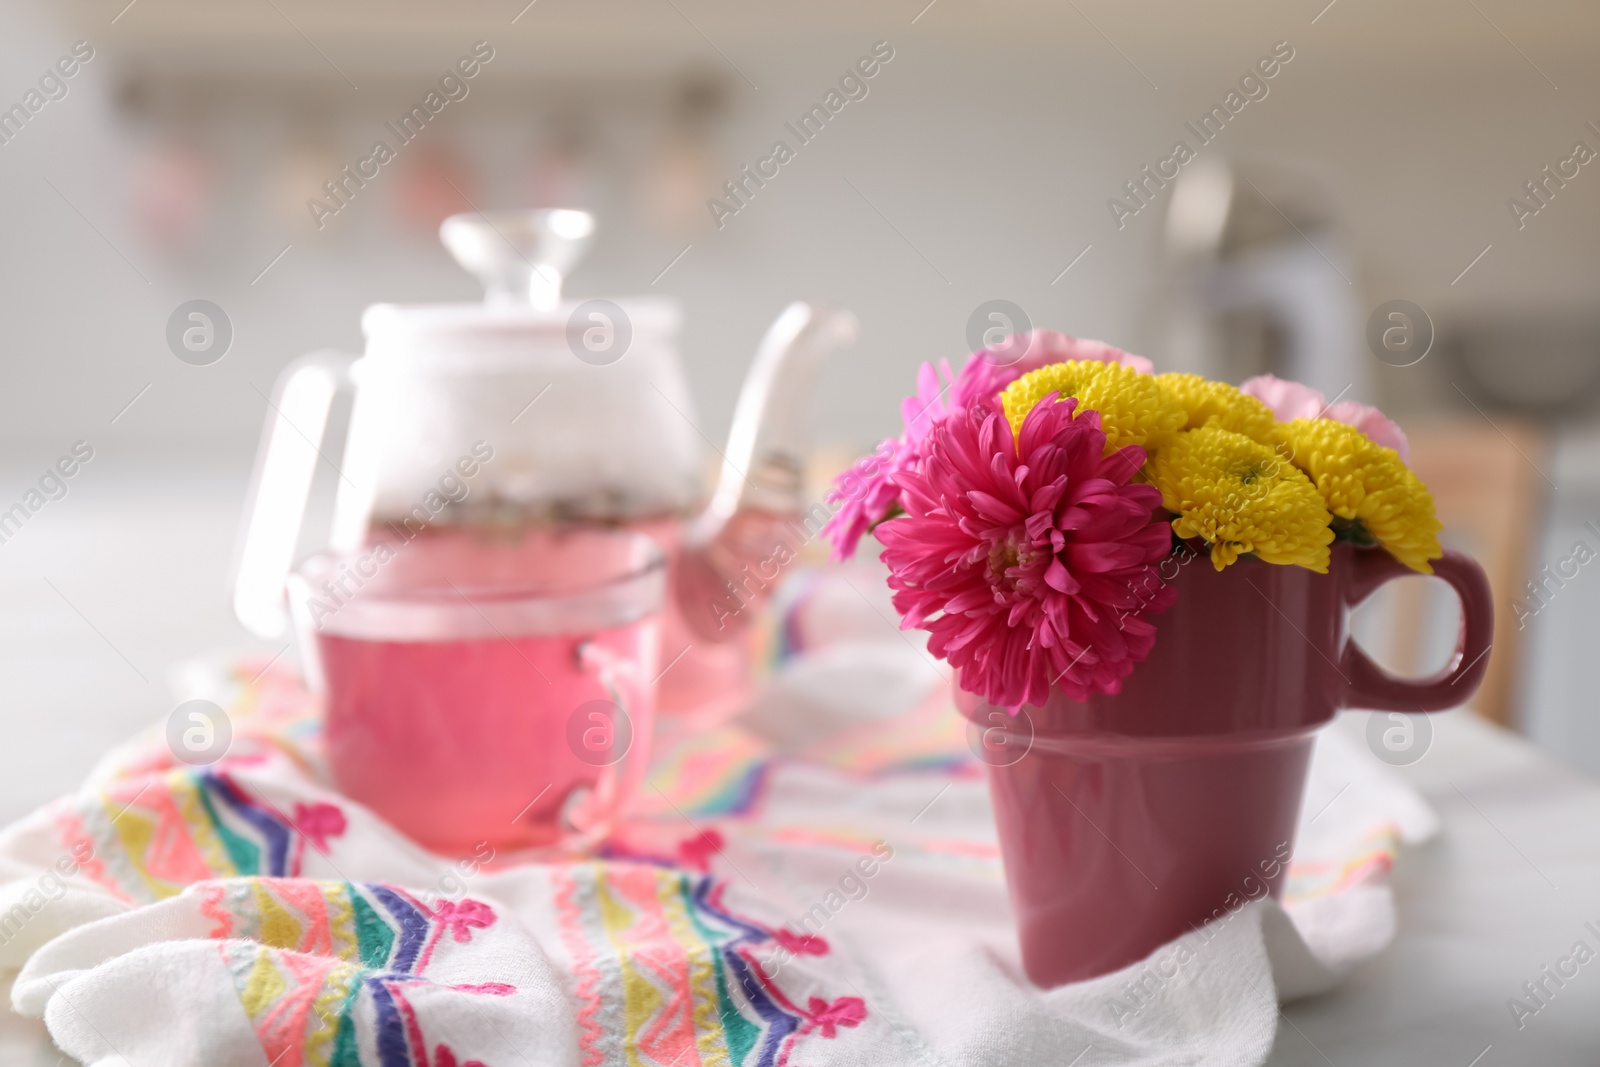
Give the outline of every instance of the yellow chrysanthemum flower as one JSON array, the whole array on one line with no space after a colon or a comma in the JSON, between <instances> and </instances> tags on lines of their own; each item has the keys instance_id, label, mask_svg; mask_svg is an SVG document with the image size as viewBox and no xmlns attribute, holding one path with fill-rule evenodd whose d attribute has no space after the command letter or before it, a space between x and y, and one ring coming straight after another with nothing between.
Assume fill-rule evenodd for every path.
<instances>
[{"instance_id":1,"label":"yellow chrysanthemum flower","mask_svg":"<svg viewBox=\"0 0 1600 1067\"><path fill-rule=\"evenodd\" d=\"M1165 373L1156 376L1156 382L1166 396L1184 409L1187 417L1182 429L1192 429L1213 425L1241 434L1261 443L1272 444L1275 419L1272 410L1259 400L1244 394L1231 384L1206 379L1198 375L1185 373Z\"/></svg>"},{"instance_id":2,"label":"yellow chrysanthemum flower","mask_svg":"<svg viewBox=\"0 0 1600 1067\"><path fill-rule=\"evenodd\" d=\"M1278 427L1294 465L1307 473L1332 515L1359 524L1355 531L1358 541L1363 534L1380 544L1407 567L1424 574L1434 573L1428 561L1443 555L1437 536L1441 527L1431 494L1395 451L1377 444L1355 427L1327 419L1297 419Z\"/></svg>"},{"instance_id":3,"label":"yellow chrysanthemum flower","mask_svg":"<svg viewBox=\"0 0 1600 1067\"><path fill-rule=\"evenodd\" d=\"M1025 416L1048 394L1056 392L1062 400L1072 396L1079 400L1079 410L1089 409L1100 413L1101 426L1107 437L1106 453L1131 444L1154 448L1167 442L1183 424L1185 413L1176 403L1165 397L1154 377L1122 365L1089 361L1069 361L1042 367L1012 382L1001 394L1003 410L1014 432L1019 434Z\"/></svg>"},{"instance_id":4,"label":"yellow chrysanthemum flower","mask_svg":"<svg viewBox=\"0 0 1600 1067\"><path fill-rule=\"evenodd\" d=\"M1322 574L1328 570L1333 535L1328 510L1308 476L1263 443L1219 426L1209 425L1181 434L1155 454L1150 470L1167 509L1178 515L1171 525L1180 538L1201 537L1210 544L1212 565L1219 571L1247 552L1273 564L1297 564Z\"/></svg>"}]
</instances>

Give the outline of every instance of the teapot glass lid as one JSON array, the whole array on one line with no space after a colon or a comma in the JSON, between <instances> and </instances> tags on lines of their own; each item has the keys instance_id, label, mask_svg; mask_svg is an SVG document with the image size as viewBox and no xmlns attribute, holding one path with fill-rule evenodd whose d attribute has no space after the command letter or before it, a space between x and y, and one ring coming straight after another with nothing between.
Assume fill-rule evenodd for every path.
<instances>
[{"instance_id":1,"label":"teapot glass lid","mask_svg":"<svg viewBox=\"0 0 1600 1067\"><path fill-rule=\"evenodd\" d=\"M583 330L595 317L585 312L597 311L607 323L623 320L636 339L669 340L678 330L682 316L676 301L662 297L639 297L618 301L604 300L562 301L563 281L585 253L594 232L594 217L586 211L565 208L521 211L474 212L449 216L440 227L441 240L458 263L482 282L486 294L482 303L379 304L368 307L361 320L367 340L391 343L405 339L473 336L510 339L562 334L571 329Z\"/></svg>"}]
</instances>

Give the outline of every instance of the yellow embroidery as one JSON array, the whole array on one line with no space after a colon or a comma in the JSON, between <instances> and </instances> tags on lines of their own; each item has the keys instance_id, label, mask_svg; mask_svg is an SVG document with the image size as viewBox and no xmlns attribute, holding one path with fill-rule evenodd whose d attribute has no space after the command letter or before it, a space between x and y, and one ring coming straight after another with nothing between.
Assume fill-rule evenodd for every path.
<instances>
[{"instance_id":1,"label":"yellow embroidery","mask_svg":"<svg viewBox=\"0 0 1600 1067\"><path fill-rule=\"evenodd\" d=\"M287 991L288 987L272 960L269 952L258 949L256 958L240 999L248 1016L253 1020L272 1007Z\"/></svg>"},{"instance_id":2,"label":"yellow embroidery","mask_svg":"<svg viewBox=\"0 0 1600 1067\"><path fill-rule=\"evenodd\" d=\"M731 1059L721 1021L712 948L693 926L682 894L685 887L683 876L658 876L657 896L670 932L677 943L685 949L689 970L689 984L692 1001L696 1042L702 1064L706 1067L731 1067Z\"/></svg>"},{"instance_id":3,"label":"yellow embroidery","mask_svg":"<svg viewBox=\"0 0 1600 1067\"><path fill-rule=\"evenodd\" d=\"M322 989L314 1001L313 1006L316 1022L307 1036L305 1047L306 1061L309 1067L328 1067L345 1002L361 968L355 964L341 963L328 972Z\"/></svg>"},{"instance_id":4,"label":"yellow embroidery","mask_svg":"<svg viewBox=\"0 0 1600 1067\"><path fill-rule=\"evenodd\" d=\"M220 837L216 832L199 799L199 787L191 772L175 771L169 775L167 784L173 802L191 839L206 866L220 878L238 873Z\"/></svg>"}]
</instances>

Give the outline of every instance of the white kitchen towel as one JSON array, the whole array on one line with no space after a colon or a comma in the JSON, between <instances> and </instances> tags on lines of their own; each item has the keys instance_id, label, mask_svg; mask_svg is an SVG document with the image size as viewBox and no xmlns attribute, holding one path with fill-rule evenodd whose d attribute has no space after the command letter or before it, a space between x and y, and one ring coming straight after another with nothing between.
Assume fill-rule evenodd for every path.
<instances>
[{"instance_id":1,"label":"white kitchen towel","mask_svg":"<svg viewBox=\"0 0 1600 1067\"><path fill-rule=\"evenodd\" d=\"M314 708L289 669L237 663L203 692L228 708L234 741L221 762L196 768L175 760L158 730L107 756L85 787L0 833L0 969L16 968L13 1009L45 1020L62 1050L94 1064L422 1067L779 1065L1260 1064L1271 1049L1280 1000L1325 989L1392 938L1396 921L1387 872L1401 845L1433 833L1433 815L1388 769L1336 731L1319 739L1283 904L1242 896L1224 916L1117 974L1044 992L1029 985L1020 967L981 764L973 759L938 672L914 645L865 625L833 641L791 640L786 664L743 722L667 741L629 822L594 860L536 864L481 848L460 859L433 857L324 782Z\"/></svg>"}]
</instances>

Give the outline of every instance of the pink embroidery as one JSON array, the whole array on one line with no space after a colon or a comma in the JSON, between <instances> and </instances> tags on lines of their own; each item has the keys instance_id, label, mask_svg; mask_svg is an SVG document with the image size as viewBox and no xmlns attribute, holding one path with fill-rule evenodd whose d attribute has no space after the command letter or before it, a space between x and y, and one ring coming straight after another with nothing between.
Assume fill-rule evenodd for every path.
<instances>
[{"instance_id":1,"label":"pink embroidery","mask_svg":"<svg viewBox=\"0 0 1600 1067\"><path fill-rule=\"evenodd\" d=\"M678 847L679 856L684 866L703 873L709 873L709 862L712 855L721 851L725 843L723 835L715 829L709 829L693 837L682 841Z\"/></svg>"},{"instance_id":2,"label":"pink embroidery","mask_svg":"<svg viewBox=\"0 0 1600 1067\"><path fill-rule=\"evenodd\" d=\"M213 874L191 838L189 828L176 806L164 776L149 781L124 808L125 813L138 802L139 811L131 813L136 817L147 813L153 815L155 824L142 857L134 857L143 867L149 877L180 887L211 878Z\"/></svg>"},{"instance_id":3,"label":"pink embroidery","mask_svg":"<svg viewBox=\"0 0 1600 1067\"><path fill-rule=\"evenodd\" d=\"M207 882L196 887L201 898L200 913L212 919L215 924L207 936L214 939L230 937L233 932L234 916L223 904L226 894L222 885L214 882Z\"/></svg>"},{"instance_id":4,"label":"pink embroidery","mask_svg":"<svg viewBox=\"0 0 1600 1067\"><path fill-rule=\"evenodd\" d=\"M434 1055L434 1067L458 1067L458 1062L452 1050L444 1044L440 1044L436 1048ZM460 1063L459 1067L486 1067L481 1061L473 1060Z\"/></svg>"},{"instance_id":5,"label":"pink embroidery","mask_svg":"<svg viewBox=\"0 0 1600 1067\"><path fill-rule=\"evenodd\" d=\"M261 766L267 765L271 762L273 754L270 750L264 751L247 751L243 745L236 744L231 746L227 755L217 766L227 768ZM263 739L251 738L246 735L241 741L248 739L257 742Z\"/></svg>"},{"instance_id":6,"label":"pink embroidery","mask_svg":"<svg viewBox=\"0 0 1600 1067\"><path fill-rule=\"evenodd\" d=\"M181 769L186 767L164 746L159 749L147 752L131 754L118 760L109 778L118 780L128 778L141 778L152 775L157 775L176 768Z\"/></svg>"},{"instance_id":7,"label":"pink embroidery","mask_svg":"<svg viewBox=\"0 0 1600 1067\"><path fill-rule=\"evenodd\" d=\"M310 841L318 853L325 855L329 853L328 838L342 836L347 827L345 816L337 806L323 801L308 805L296 802L291 825L300 832L296 835L292 874L301 875L306 840Z\"/></svg>"},{"instance_id":8,"label":"pink embroidery","mask_svg":"<svg viewBox=\"0 0 1600 1067\"><path fill-rule=\"evenodd\" d=\"M309 805L297 802L294 809L294 825L312 844L321 854L328 854L328 838L342 836L347 828L347 820L341 809L331 803L319 802Z\"/></svg>"},{"instance_id":9,"label":"pink embroidery","mask_svg":"<svg viewBox=\"0 0 1600 1067\"><path fill-rule=\"evenodd\" d=\"M843 997L831 1003L820 997L811 997L808 1008L801 1008L793 1003L753 956L750 946L740 946L737 950L751 967L756 979L764 990L786 1011L807 1020L785 1042L779 1052L776 1067L787 1067L790 1055L798 1038L819 1028L824 1038L835 1038L839 1026L854 1027L866 1018L865 1002L860 997ZM709 896L717 899L725 885L718 883Z\"/></svg>"},{"instance_id":10,"label":"pink embroidery","mask_svg":"<svg viewBox=\"0 0 1600 1067\"><path fill-rule=\"evenodd\" d=\"M819 936L811 934L797 934L785 928L779 928L772 932L774 939L784 948L797 954L806 955L826 955L830 949L827 941Z\"/></svg>"},{"instance_id":11,"label":"pink embroidery","mask_svg":"<svg viewBox=\"0 0 1600 1067\"><path fill-rule=\"evenodd\" d=\"M577 1020L582 1052L582 1067L598 1067L607 1058L604 1043L605 1031L598 1017L601 1005L599 990L600 973L596 963L596 951L583 934L581 909L577 900L578 884L572 873L576 868L569 865L565 870L552 869L552 881L557 885L556 900L560 918L560 934L576 979L576 993L579 1006Z\"/></svg>"},{"instance_id":12,"label":"pink embroidery","mask_svg":"<svg viewBox=\"0 0 1600 1067\"><path fill-rule=\"evenodd\" d=\"M696 1047L693 988L690 974L691 962L686 948L673 934L660 899L658 873L653 867L631 864L607 869L604 892L629 913L631 921L610 936L616 951L643 973L654 976L659 984L655 1012L631 1035L640 1057L669 1065Z\"/></svg>"},{"instance_id":13,"label":"pink embroidery","mask_svg":"<svg viewBox=\"0 0 1600 1067\"><path fill-rule=\"evenodd\" d=\"M387 981L383 984L392 994L403 1018L407 1039L410 1047L419 1050L424 1061L421 1067L426 1067L426 1047L419 1022L414 1008L406 997L399 981Z\"/></svg>"},{"instance_id":14,"label":"pink embroidery","mask_svg":"<svg viewBox=\"0 0 1600 1067\"><path fill-rule=\"evenodd\" d=\"M67 847L80 870L96 883L107 889L120 901L131 902L135 899L107 871L104 865L95 854L93 841L88 835L78 812L72 808L69 801L61 801L54 819L60 840Z\"/></svg>"},{"instance_id":15,"label":"pink embroidery","mask_svg":"<svg viewBox=\"0 0 1600 1067\"><path fill-rule=\"evenodd\" d=\"M861 998L852 996L842 997L831 1003L820 997L812 996L808 1002L807 1022L800 1027L798 1032L803 1035L815 1029L820 1030L822 1038L831 1039L837 1036L837 1028L841 1026L854 1028L866 1018L865 1004Z\"/></svg>"},{"instance_id":16,"label":"pink embroidery","mask_svg":"<svg viewBox=\"0 0 1600 1067\"><path fill-rule=\"evenodd\" d=\"M298 950L302 952L329 955L333 954L333 934L325 899L318 882L307 880L273 879L263 882L264 888L275 890L281 899L299 909L304 921L304 931Z\"/></svg>"},{"instance_id":17,"label":"pink embroidery","mask_svg":"<svg viewBox=\"0 0 1600 1067\"><path fill-rule=\"evenodd\" d=\"M514 995L517 991L516 987L507 983L493 982L485 983L470 983L454 985L450 987L463 992L503 996Z\"/></svg>"},{"instance_id":18,"label":"pink embroidery","mask_svg":"<svg viewBox=\"0 0 1600 1067\"><path fill-rule=\"evenodd\" d=\"M434 917L444 922L450 930L455 941L459 943L466 943L471 941L471 928L489 928L496 920L496 914L488 905L474 899L464 899L458 903L448 900L441 900L433 910Z\"/></svg>"},{"instance_id":19,"label":"pink embroidery","mask_svg":"<svg viewBox=\"0 0 1600 1067\"><path fill-rule=\"evenodd\" d=\"M258 1039L272 1063L287 1067L299 1067L303 1061L306 1024L328 975L339 962L334 959L285 952L272 954L294 978L294 984L257 1022Z\"/></svg>"},{"instance_id":20,"label":"pink embroidery","mask_svg":"<svg viewBox=\"0 0 1600 1067\"><path fill-rule=\"evenodd\" d=\"M471 928L489 928L496 920L496 914L488 905L476 900L466 899L459 902L440 900L431 910L413 900L436 920L437 924L429 936L426 944L418 959L416 970L421 973L431 958L431 954L443 930L448 929L457 943L469 943L472 937Z\"/></svg>"}]
</instances>

